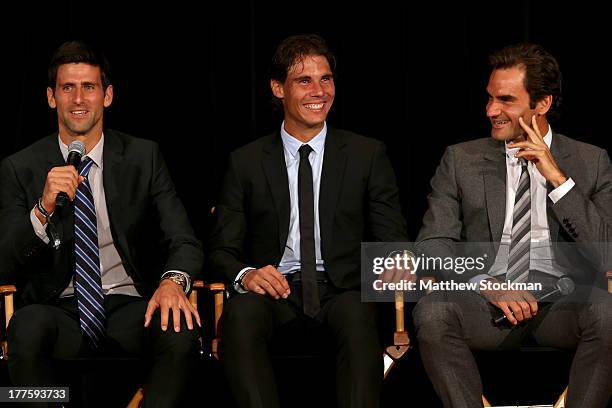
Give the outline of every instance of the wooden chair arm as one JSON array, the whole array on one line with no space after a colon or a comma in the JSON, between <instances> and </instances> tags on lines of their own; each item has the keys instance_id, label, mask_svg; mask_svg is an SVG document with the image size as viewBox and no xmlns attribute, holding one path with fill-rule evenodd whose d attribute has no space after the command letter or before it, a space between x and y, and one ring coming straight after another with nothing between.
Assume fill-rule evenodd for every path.
<instances>
[{"instance_id":1,"label":"wooden chair arm","mask_svg":"<svg viewBox=\"0 0 612 408\"><path fill-rule=\"evenodd\" d=\"M7 327L14 313L14 294L17 290L15 285L0 285L0 293L3 298L5 317L5 327Z\"/></svg>"},{"instance_id":2,"label":"wooden chair arm","mask_svg":"<svg viewBox=\"0 0 612 408\"><path fill-rule=\"evenodd\" d=\"M14 294L17 290L15 285L0 285L1 302L4 309L5 319L5 328L8 328L8 325L14 313ZM1 353L0 354L0 359L6 359L7 354L8 350L8 344L6 340L6 332L0 342Z\"/></svg>"},{"instance_id":3,"label":"wooden chair arm","mask_svg":"<svg viewBox=\"0 0 612 408\"><path fill-rule=\"evenodd\" d=\"M192 287L193 289L189 298L191 304L197 308L197 299L199 290L208 290L213 293L214 301L214 338L211 347L212 354L215 358L219 359L218 350L221 335L219 322L223 311L225 296L225 284L217 282L207 283L201 280L195 280Z\"/></svg>"}]
</instances>

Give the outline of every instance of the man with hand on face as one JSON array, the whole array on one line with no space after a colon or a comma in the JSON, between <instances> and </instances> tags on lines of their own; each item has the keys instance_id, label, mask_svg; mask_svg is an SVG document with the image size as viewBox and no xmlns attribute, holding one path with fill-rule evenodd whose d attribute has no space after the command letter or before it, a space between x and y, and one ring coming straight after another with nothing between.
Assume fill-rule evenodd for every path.
<instances>
[{"instance_id":1,"label":"man with hand on face","mask_svg":"<svg viewBox=\"0 0 612 408\"><path fill-rule=\"evenodd\" d=\"M458 242L489 243L494 249L489 271L458 274L443 273L442 279L468 281L482 287L481 282L540 283L544 291L536 295L526 290L496 290L494 286L486 286L480 291L434 292L420 300L414 311L416 330L424 365L438 394L446 407L482 407L482 386L477 367L470 349L494 349L501 346L518 346L523 335L530 334L538 344L576 350L569 380L567 407L606 407L612 386L612 311L609 294L592 284L603 280L610 261L604 251L594 251L600 257L567 250L570 244L584 248L611 241L612 235L612 168L606 151L553 132L547 119L556 114L560 103L561 75L556 60L539 45L519 44L502 49L489 57L492 69L487 88L489 97L486 113L492 124L491 138L480 139L448 147L432 181L428 208L416 243L417 252L430 256L452 256ZM537 297L550 292L560 278L567 274L578 284L584 285L565 298L548 298L546 303L538 303ZM520 387L520 369L513 367L518 383L509 376L509 387ZM496 326L491 320L502 312L509 323Z\"/></svg>"},{"instance_id":2,"label":"man with hand on face","mask_svg":"<svg viewBox=\"0 0 612 408\"><path fill-rule=\"evenodd\" d=\"M13 384L19 386L66 385L55 376L53 360L93 355L148 355L153 361L145 392L144 407L176 407L181 398L197 336L195 326L200 324L198 313L187 300L191 279L202 267L203 255L200 243L195 237L182 204L178 198L157 144L103 128L103 114L114 98L107 58L84 42L74 41L62 44L54 53L49 68L48 105L57 111L58 131L2 161L0 172L0 252L0 270L19 283L20 305L8 327L9 369ZM69 145L76 141L84 143L85 153L77 168L65 164ZM61 209L55 205L59 192L67 193L69 202ZM60 240L59 247L53 249L49 233Z\"/></svg>"},{"instance_id":3,"label":"man with hand on face","mask_svg":"<svg viewBox=\"0 0 612 408\"><path fill-rule=\"evenodd\" d=\"M239 407L279 407L279 401L268 348L272 336L289 326L299 326L307 330L317 327L326 328L333 339L337 357L336 370L338 403L340 407L378 407L383 371L382 350L378 336L374 304L362 303L360 299L360 245L362 241L406 241L405 224L401 214L394 174L382 143L345 131L327 127L326 119L335 97L334 75L335 59L322 38L315 35L300 35L286 38L279 46L272 60L270 85L273 95L283 106L284 120L278 131L232 152L217 209L217 219L210 242L209 260L216 271L223 273L237 293L228 302L222 318L224 366Z\"/></svg>"}]
</instances>

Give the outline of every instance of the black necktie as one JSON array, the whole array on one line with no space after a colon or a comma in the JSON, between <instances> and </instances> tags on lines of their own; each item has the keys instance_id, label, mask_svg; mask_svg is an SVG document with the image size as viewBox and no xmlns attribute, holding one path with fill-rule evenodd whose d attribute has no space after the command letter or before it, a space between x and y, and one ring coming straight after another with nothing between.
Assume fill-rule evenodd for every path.
<instances>
[{"instance_id":1,"label":"black necktie","mask_svg":"<svg viewBox=\"0 0 612 408\"><path fill-rule=\"evenodd\" d=\"M298 190L299 212L300 238L300 256L303 302L303 310L306 315L313 317L319 312L320 308L316 275L316 259L314 225L314 202L312 169L308 158L313 149L308 145L302 145L299 150L300 156L300 161L298 175Z\"/></svg>"}]
</instances>

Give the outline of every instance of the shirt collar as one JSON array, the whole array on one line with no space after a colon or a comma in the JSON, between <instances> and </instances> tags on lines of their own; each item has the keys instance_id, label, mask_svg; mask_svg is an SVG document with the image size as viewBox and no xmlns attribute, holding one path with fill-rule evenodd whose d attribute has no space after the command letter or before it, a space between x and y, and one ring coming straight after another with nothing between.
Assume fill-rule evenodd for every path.
<instances>
[{"instance_id":1,"label":"shirt collar","mask_svg":"<svg viewBox=\"0 0 612 408\"><path fill-rule=\"evenodd\" d=\"M104 141L104 135L103 132L99 141L90 152L86 153L82 158L82 161L85 157L89 157L94 163L98 167L102 170L103 164L102 157ZM59 146L63 157L65 162L67 160L68 152L68 146L61 139L58 135Z\"/></svg>"},{"instance_id":2,"label":"shirt collar","mask_svg":"<svg viewBox=\"0 0 612 408\"><path fill-rule=\"evenodd\" d=\"M295 160L299 155L298 150L304 143L294 137L287 132L284 127L284 121L283 121L280 132L284 147ZM321 131L313 138L307 143L314 151L317 155L321 154L324 148L326 139L327 129L326 122L324 122L324 125Z\"/></svg>"},{"instance_id":3,"label":"shirt collar","mask_svg":"<svg viewBox=\"0 0 612 408\"><path fill-rule=\"evenodd\" d=\"M518 152L519 148L508 148L508 144L505 144L505 148L506 156L511 159L515 160L515 161L519 159L514 156L517 152ZM544 141L548 148L550 149L550 148L552 141L552 129L549 124L548 129L549 127L548 131L543 138Z\"/></svg>"}]
</instances>

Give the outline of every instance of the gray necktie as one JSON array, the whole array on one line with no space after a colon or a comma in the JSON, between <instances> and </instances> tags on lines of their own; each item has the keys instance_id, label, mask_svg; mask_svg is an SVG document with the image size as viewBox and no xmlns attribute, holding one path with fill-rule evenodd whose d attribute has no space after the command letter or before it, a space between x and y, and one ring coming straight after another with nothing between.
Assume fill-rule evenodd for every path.
<instances>
[{"instance_id":1,"label":"gray necktie","mask_svg":"<svg viewBox=\"0 0 612 408\"><path fill-rule=\"evenodd\" d=\"M518 159L522 169L516 194L513 212L513 220L507 272L506 278L512 282L525 282L528 280L530 261L531 221L530 177L527 168L527 161L523 158Z\"/></svg>"}]
</instances>

